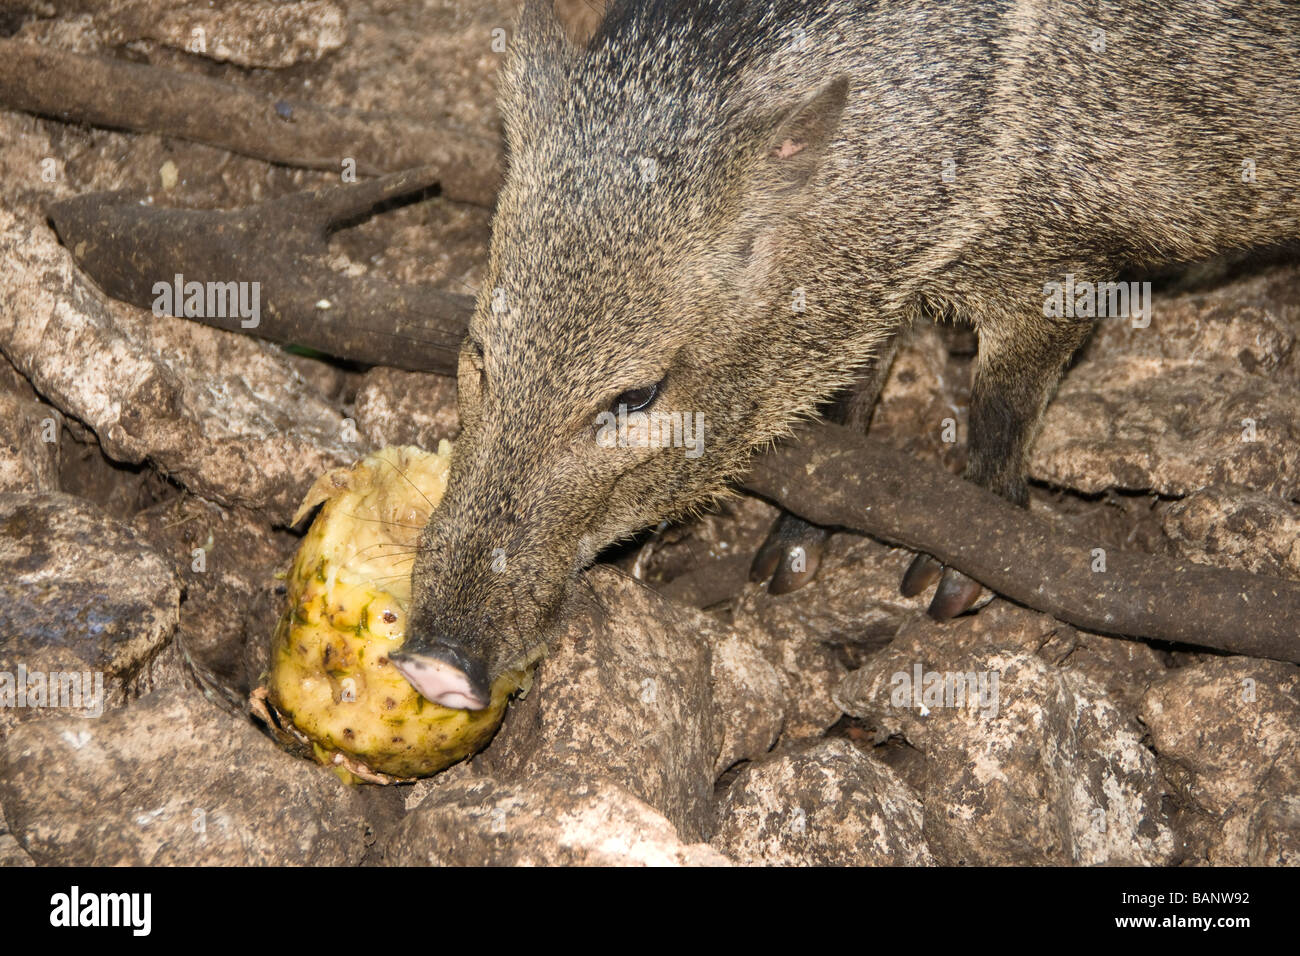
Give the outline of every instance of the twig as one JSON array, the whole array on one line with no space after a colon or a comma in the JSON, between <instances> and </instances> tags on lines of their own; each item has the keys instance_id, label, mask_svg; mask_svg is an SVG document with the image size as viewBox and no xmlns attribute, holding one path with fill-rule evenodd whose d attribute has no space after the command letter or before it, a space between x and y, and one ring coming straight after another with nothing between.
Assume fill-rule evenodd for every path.
<instances>
[{"instance_id":1,"label":"twig","mask_svg":"<svg viewBox=\"0 0 1300 956\"><path fill-rule=\"evenodd\" d=\"M159 134L223 148L236 153L290 166L339 171L344 158L354 158L359 175L376 175L428 164L441 172L436 178L445 197L488 207L494 204L500 176L500 145L463 131L431 128L394 115L292 103L214 79L123 60L78 54L18 40L0 38L0 107L91 125Z\"/></svg>"},{"instance_id":2,"label":"twig","mask_svg":"<svg viewBox=\"0 0 1300 956\"><path fill-rule=\"evenodd\" d=\"M464 336L473 299L426 285L398 284L368 276L350 277L329 268L327 238L331 226L358 218L381 203L426 189L438 180L438 168L424 167L370 182L303 192L240 210L218 211L158 208L121 193L94 193L52 204L47 211L61 239L83 269L109 295L148 309L158 300L155 283L172 284L178 274L186 282L257 283L261 315L256 328L246 328L241 314L187 316L204 324L314 349L363 363L454 374L460 342ZM173 315L183 310L173 301Z\"/></svg>"},{"instance_id":3,"label":"twig","mask_svg":"<svg viewBox=\"0 0 1300 956\"><path fill-rule=\"evenodd\" d=\"M744 487L817 524L851 528L934 556L1008 598L1085 629L1132 637L1177 642L1255 657L1300 662L1300 582L1232 570L1218 569L1131 551L1106 550L1104 571L1093 571L1095 543L1086 543L965 480L925 465L841 426L818 425L794 442L758 458Z\"/></svg>"}]
</instances>

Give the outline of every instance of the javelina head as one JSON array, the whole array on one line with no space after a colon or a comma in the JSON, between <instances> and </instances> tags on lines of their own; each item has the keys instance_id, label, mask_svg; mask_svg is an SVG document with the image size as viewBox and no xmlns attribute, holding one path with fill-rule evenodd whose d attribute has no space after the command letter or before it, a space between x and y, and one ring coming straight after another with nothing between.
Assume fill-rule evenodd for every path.
<instances>
[{"instance_id":1,"label":"javelina head","mask_svg":"<svg viewBox=\"0 0 1300 956\"><path fill-rule=\"evenodd\" d=\"M794 92L749 94L730 41L701 35L697 24L616 8L584 50L572 47L544 3L529 4L500 83L510 165L499 199L486 277L459 361L460 432L446 495L422 535L414 570L410 639L394 660L425 697L450 706L483 707L492 679L535 649L573 577L605 547L649 525L689 512L719 493L755 447L779 435L839 384L824 368L834 342L793 308L800 286L814 282L788 253L810 226L800 216L839 123L848 83L823 76Z\"/></svg>"}]
</instances>

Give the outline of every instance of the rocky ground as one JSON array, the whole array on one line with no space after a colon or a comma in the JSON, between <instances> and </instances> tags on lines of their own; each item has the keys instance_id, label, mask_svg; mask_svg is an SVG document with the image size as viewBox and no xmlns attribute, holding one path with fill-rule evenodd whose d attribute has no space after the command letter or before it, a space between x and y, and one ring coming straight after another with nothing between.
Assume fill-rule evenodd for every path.
<instances>
[{"instance_id":1,"label":"rocky ground","mask_svg":"<svg viewBox=\"0 0 1300 956\"><path fill-rule=\"evenodd\" d=\"M746 580L749 560L776 513L770 504L742 496L695 522L665 530L593 568L528 692L482 754L418 785L346 787L330 772L284 752L247 716L247 693L259 683L298 533L286 523L315 476L387 443L433 444L457 432L454 382L438 376L329 363L107 299L78 269L45 220L46 202L103 188L149 190L159 204L228 208L336 181L332 174L295 170L156 135L108 131L0 111L0 671L102 673L106 711L92 720L52 707L0 707L0 863L635 864L1294 864L1300 861L1300 667L1090 634L997 598L977 614L939 625L897 589L910 555L859 535L837 534L815 582L776 598ZM1163 290L1148 328L1107 320L1069 371L1032 455L1033 508L1098 543L1280 577L1300 578L1300 268L1275 265ZM398 112L495 134L493 30L509 28L513 2L231 3L33 1L6 6L0 34L83 52L112 53L312 102ZM898 357L872 424L874 433L941 468L961 468L972 338L960 329L919 327ZM395 209L335 236L340 268L473 290L487 238L488 210L434 200ZM901 688L915 674L968 673L986 682L965 706ZM192 25L223 39L202 56L184 52Z\"/></svg>"}]
</instances>

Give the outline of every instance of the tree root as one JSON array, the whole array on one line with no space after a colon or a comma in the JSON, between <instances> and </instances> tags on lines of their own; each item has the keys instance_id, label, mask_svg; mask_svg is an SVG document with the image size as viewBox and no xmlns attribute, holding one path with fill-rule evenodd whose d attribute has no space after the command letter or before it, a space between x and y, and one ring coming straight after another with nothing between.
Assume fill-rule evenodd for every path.
<instances>
[{"instance_id":1,"label":"tree root","mask_svg":"<svg viewBox=\"0 0 1300 956\"><path fill-rule=\"evenodd\" d=\"M459 130L431 128L394 115L291 103L214 79L118 59L78 54L23 41L0 38L0 106L72 122L165 135L223 148L235 153L290 166L341 172L344 158L355 159L357 174L370 176L426 165L441 171L435 178L446 198L492 207L500 181L500 149L497 143Z\"/></svg>"},{"instance_id":2,"label":"tree root","mask_svg":"<svg viewBox=\"0 0 1300 956\"><path fill-rule=\"evenodd\" d=\"M1084 629L1117 635L1181 643L1248 656L1300 663L1300 582L1121 550L1106 550L1102 567L1095 547L971 483L923 464L841 426L825 424L812 427L800 438L757 458L743 487L817 524L848 528L932 555L1008 598Z\"/></svg>"},{"instance_id":3,"label":"tree root","mask_svg":"<svg viewBox=\"0 0 1300 956\"><path fill-rule=\"evenodd\" d=\"M62 241L81 267L109 295L151 310L158 298L155 283L172 285L177 274L186 282L259 283L260 315L257 327L246 327L240 314L184 316L216 327L310 348L363 363L454 374L473 299L426 285L398 284L368 276L351 277L329 268L327 238L330 228L368 213L378 204L427 189L439 180L440 169L430 166L367 182L303 192L240 210L220 211L157 208L122 193L93 193L52 204L47 211ZM172 303L171 313L182 312L180 303Z\"/></svg>"}]
</instances>

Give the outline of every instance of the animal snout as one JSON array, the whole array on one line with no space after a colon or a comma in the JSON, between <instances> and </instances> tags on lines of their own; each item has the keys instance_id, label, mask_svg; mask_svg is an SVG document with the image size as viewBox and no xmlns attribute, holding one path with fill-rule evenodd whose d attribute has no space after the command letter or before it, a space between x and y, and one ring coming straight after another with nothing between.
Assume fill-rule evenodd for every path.
<instances>
[{"instance_id":1,"label":"animal snout","mask_svg":"<svg viewBox=\"0 0 1300 956\"><path fill-rule=\"evenodd\" d=\"M480 658L454 643L445 639L417 640L410 642L399 651L389 655L390 660L412 686L424 697L434 703L453 709L482 710L490 704L491 692L485 664Z\"/></svg>"}]
</instances>

